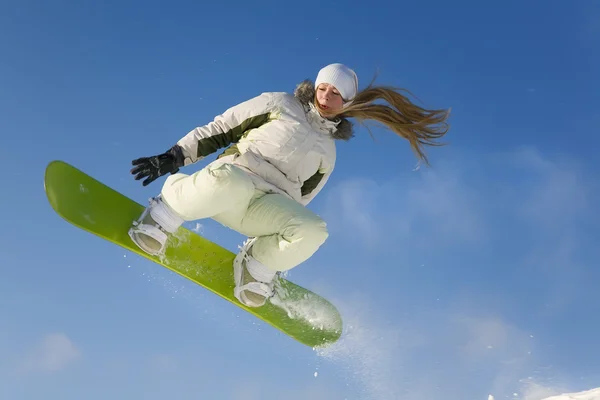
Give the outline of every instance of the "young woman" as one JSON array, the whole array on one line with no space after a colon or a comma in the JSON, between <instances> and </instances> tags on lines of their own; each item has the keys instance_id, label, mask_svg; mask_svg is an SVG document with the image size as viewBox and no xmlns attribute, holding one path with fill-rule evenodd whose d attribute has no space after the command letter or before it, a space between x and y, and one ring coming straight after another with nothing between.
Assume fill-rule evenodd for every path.
<instances>
[{"instance_id":1,"label":"young woman","mask_svg":"<svg viewBox=\"0 0 600 400\"><path fill-rule=\"evenodd\" d=\"M273 295L273 280L277 272L291 269L311 257L328 237L326 223L306 206L325 186L334 168L336 157L336 140L349 140L353 135L353 128L348 118L378 121L408 141L419 158L427 163L423 145L437 145L434 141L447 132L447 110L428 110L418 107L393 88L370 86L359 92L356 72L342 64L335 63L326 66L319 71L314 84L309 79L299 84L293 94L274 92L264 93L230 108L206 125L195 128L182 138L168 151L159 155L134 159L132 172L137 180L144 178L144 187L162 175L169 174L159 195L151 199L149 205L129 231L132 240L143 250L150 254L161 254L169 235L173 234L183 222L210 218L248 237L234 261L235 297L247 307L260 307ZM180 173L178 168L195 163L222 148L226 148L215 160L202 169L190 175ZM384 100L390 105L376 104L375 100Z\"/></svg>"}]
</instances>

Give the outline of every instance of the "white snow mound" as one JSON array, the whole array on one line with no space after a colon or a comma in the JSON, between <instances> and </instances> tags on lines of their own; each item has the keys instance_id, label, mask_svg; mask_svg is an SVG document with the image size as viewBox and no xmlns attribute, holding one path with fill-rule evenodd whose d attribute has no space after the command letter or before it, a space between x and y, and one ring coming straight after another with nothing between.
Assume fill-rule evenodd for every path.
<instances>
[{"instance_id":1,"label":"white snow mound","mask_svg":"<svg viewBox=\"0 0 600 400\"><path fill-rule=\"evenodd\" d=\"M596 388L591 390L574 393L569 393L563 394L556 396L549 397L543 400L600 400L600 388Z\"/></svg>"},{"instance_id":2,"label":"white snow mound","mask_svg":"<svg viewBox=\"0 0 600 400\"><path fill-rule=\"evenodd\" d=\"M566 393L559 395L545 398L540 400L600 400L600 387L593 389L589 390L575 393ZM487 400L495 400L494 395L489 395Z\"/></svg>"}]
</instances>

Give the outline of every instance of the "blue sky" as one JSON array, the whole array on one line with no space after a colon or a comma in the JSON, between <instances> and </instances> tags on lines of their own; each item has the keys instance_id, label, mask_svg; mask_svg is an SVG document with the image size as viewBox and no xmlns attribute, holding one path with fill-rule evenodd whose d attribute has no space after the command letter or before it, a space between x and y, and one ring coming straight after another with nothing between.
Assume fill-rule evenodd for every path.
<instances>
[{"instance_id":1,"label":"blue sky","mask_svg":"<svg viewBox=\"0 0 600 400\"><path fill-rule=\"evenodd\" d=\"M600 198L598 154L600 117L600 6L591 0L490 3L472 2L347 2L341 9L336 2L139 2L0 2L0 142L3 224L0 293L0 399L265 399L486 399L491 392L497 400L507 398L535 400L564 391L580 391L600 386L598 281ZM415 159L406 142L382 129L374 128L375 143L363 127L352 142L339 144L337 168L327 187L309 206L328 221L331 237L313 258L290 273L289 278L331 299L345 314L347 332L338 344L322 353L303 347L232 305L162 268L67 224L50 209L43 190L43 171L50 160L64 159L141 203L158 192L162 179L145 189L129 175L131 159L164 151L195 126L205 124L228 107L266 91L289 91L329 62L343 62L357 70L363 88L378 70L378 82L409 88L427 107L452 108L448 146L428 151L433 167L414 170ZM201 222L203 235L233 250L244 238L209 220Z\"/></svg>"}]
</instances>

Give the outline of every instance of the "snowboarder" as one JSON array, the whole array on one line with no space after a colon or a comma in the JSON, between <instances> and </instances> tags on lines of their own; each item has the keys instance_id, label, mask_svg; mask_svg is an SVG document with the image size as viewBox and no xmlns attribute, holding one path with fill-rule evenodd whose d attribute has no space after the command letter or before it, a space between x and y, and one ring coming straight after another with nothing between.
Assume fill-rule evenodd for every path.
<instances>
[{"instance_id":1,"label":"snowboarder","mask_svg":"<svg viewBox=\"0 0 600 400\"><path fill-rule=\"evenodd\" d=\"M273 279L279 271L286 271L300 264L313 255L328 237L326 223L306 206L324 187L334 168L336 157L336 140L349 140L354 134L350 118L361 120L373 119L383 124L408 141L420 159L427 162L422 145L436 145L435 140L447 132L447 110L426 110L412 103L398 91L389 87L371 85L359 92L357 74L345 65L337 63L325 66L318 72L315 82L306 79L298 85L293 93L267 92L232 107L206 125L193 129L164 154L134 159L131 173L146 186L160 176L169 174L161 190L130 229L129 236L145 252L156 255L162 252L170 234L174 233L183 222L210 218L248 237L234 261L235 296L243 305L260 308L273 293ZM221 149L226 148L215 160L202 169L190 175L179 172L180 168L197 162ZM391 106L373 103L379 99L387 101Z\"/></svg>"}]
</instances>

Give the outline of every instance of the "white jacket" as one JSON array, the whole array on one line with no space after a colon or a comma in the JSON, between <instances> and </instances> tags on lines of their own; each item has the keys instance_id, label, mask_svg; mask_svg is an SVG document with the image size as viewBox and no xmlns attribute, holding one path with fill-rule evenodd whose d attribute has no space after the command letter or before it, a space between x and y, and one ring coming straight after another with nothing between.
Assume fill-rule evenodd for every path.
<instances>
[{"instance_id":1,"label":"white jacket","mask_svg":"<svg viewBox=\"0 0 600 400\"><path fill-rule=\"evenodd\" d=\"M352 136L352 126L346 119L330 120L321 117L312 102L314 94L314 85L309 81L303 81L296 89L293 95L282 92L267 92L230 108L206 125L195 128L177 142L183 149L186 165L194 163L222 148L229 147L212 163L230 163L238 166L248 172L259 189L284 194L304 205L308 204L320 191L328 180L334 168L336 159L336 139L349 140Z\"/></svg>"}]
</instances>

